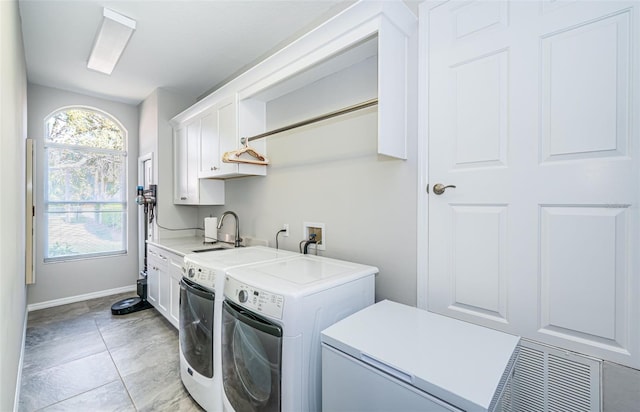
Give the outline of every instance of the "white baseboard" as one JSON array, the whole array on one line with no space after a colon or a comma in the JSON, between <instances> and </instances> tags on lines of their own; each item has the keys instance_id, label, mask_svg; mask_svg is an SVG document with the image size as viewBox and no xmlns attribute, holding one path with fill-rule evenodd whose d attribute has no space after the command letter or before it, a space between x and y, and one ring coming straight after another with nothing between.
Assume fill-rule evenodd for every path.
<instances>
[{"instance_id":1,"label":"white baseboard","mask_svg":"<svg viewBox=\"0 0 640 412\"><path fill-rule=\"evenodd\" d=\"M63 298L28 305L27 308L29 312L31 311L53 307L67 304L74 303L107 296L129 292L137 292L137 285L133 285L124 287L106 290Z\"/></svg>"}]
</instances>

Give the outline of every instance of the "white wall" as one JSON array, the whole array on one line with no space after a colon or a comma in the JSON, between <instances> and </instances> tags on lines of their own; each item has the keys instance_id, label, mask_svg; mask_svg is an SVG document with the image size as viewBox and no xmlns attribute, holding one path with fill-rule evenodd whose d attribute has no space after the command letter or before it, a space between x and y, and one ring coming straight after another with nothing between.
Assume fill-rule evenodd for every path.
<instances>
[{"instance_id":1,"label":"white wall","mask_svg":"<svg viewBox=\"0 0 640 412\"><path fill-rule=\"evenodd\" d=\"M28 303L33 304L46 302L126 287L134 288L138 276L137 223L138 208L135 202L137 178L138 138L138 107L37 85L28 84L28 134L36 141L37 167L36 205L43 205L43 163L44 159L43 142L45 130L44 121L50 114L61 107L73 105L83 105L103 110L118 119L127 130L128 156L127 161L128 171L127 192L128 212L127 219L128 241L128 253L124 255L64 262L43 263L43 223L37 225L36 240L36 263L37 283L28 287ZM38 206L36 214L38 221L44 222L42 208Z\"/></svg>"},{"instance_id":2,"label":"white wall","mask_svg":"<svg viewBox=\"0 0 640 412\"><path fill-rule=\"evenodd\" d=\"M9 411L14 409L19 381L26 314L25 259L25 151L27 100L27 85L24 52L22 40L18 4L16 0L0 1L0 191L2 198L0 206L0 410Z\"/></svg>"},{"instance_id":3,"label":"white wall","mask_svg":"<svg viewBox=\"0 0 640 412\"><path fill-rule=\"evenodd\" d=\"M275 235L285 222L290 225L290 238L279 237L281 248L296 251L302 238L304 221L325 223L326 227L326 251L321 255L377 266L380 272L376 279L376 300L389 299L411 305L416 305L416 224L417 150L416 127L410 126L408 147L409 158L405 161L377 155L377 109L371 108L267 138L267 157L271 160L266 177L249 177L226 180L226 203L224 207L201 207L199 221L211 214L218 217L225 210L233 210L239 214L241 233L268 240L271 247L275 245ZM272 101L267 106L267 130L374 97L376 93L376 67L370 61ZM414 125L416 113L411 108L409 125ZM233 228L232 219L228 225Z\"/></svg>"}]
</instances>

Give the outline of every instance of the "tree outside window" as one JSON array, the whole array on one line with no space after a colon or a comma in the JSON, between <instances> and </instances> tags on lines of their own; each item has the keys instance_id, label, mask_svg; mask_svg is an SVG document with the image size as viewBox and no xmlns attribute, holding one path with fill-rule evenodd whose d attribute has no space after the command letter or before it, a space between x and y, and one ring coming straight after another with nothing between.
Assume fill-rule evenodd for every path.
<instances>
[{"instance_id":1,"label":"tree outside window","mask_svg":"<svg viewBox=\"0 0 640 412\"><path fill-rule=\"evenodd\" d=\"M45 185L45 261L56 261L126 253L126 138L124 129L111 117L98 111L86 108L68 108L54 114L46 120L45 154L46 158Z\"/></svg>"}]
</instances>

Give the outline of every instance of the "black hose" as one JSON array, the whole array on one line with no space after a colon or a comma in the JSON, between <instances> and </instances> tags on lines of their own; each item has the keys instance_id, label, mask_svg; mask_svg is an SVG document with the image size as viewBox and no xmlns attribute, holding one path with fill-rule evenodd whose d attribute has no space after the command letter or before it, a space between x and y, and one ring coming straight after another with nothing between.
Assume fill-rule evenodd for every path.
<instances>
[{"instance_id":1,"label":"black hose","mask_svg":"<svg viewBox=\"0 0 640 412\"><path fill-rule=\"evenodd\" d=\"M288 230L282 229L277 232L275 237L276 249L279 249L278 239L278 235L283 232L285 232Z\"/></svg>"},{"instance_id":2,"label":"black hose","mask_svg":"<svg viewBox=\"0 0 640 412\"><path fill-rule=\"evenodd\" d=\"M308 254L308 246L311 244L315 244L319 243L315 240L309 240L305 242L304 249L304 254Z\"/></svg>"}]
</instances>

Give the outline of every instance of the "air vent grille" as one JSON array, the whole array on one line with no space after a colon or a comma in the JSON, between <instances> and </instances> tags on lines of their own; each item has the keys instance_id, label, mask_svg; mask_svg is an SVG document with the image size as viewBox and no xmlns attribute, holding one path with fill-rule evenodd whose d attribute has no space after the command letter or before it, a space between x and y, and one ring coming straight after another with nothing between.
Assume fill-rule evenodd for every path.
<instances>
[{"instance_id":1,"label":"air vent grille","mask_svg":"<svg viewBox=\"0 0 640 412\"><path fill-rule=\"evenodd\" d=\"M600 403L600 391L601 361L577 354L526 340L522 340L518 359L511 382L503 399L502 406L502 412L596 412L601 410Z\"/></svg>"},{"instance_id":2,"label":"air vent grille","mask_svg":"<svg viewBox=\"0 0 640 412\"><path fill-rule=\"evenodd\" d=\"M549 408L550 411L582 411L587 412L591 411L590 376L590 366L572 361L550 354L548 356L549 382L548 390Z\"/></svg>"},{"instance_id":3,"label":"air vent grille","mask_svg":"<svg viewBox=\"0 0 640 412\"><path fill-rule=\"evenodd\" d=\"M544 366L545 360L544 353L540 351L525 347L521 347L520 354L515 370L512 387L513 393L512 395L513 411L535 412L544 410Z\"/></svg>"}]
</instances>

